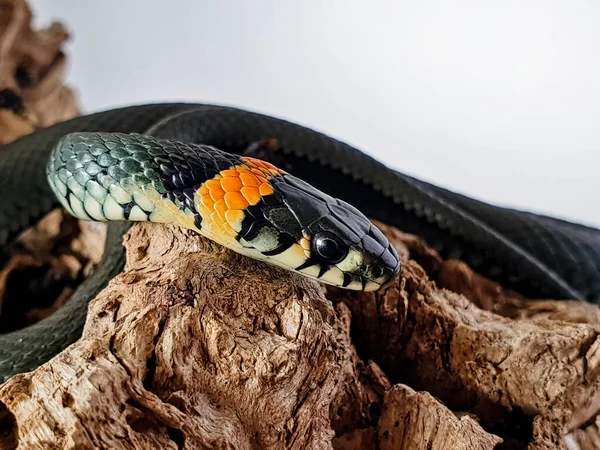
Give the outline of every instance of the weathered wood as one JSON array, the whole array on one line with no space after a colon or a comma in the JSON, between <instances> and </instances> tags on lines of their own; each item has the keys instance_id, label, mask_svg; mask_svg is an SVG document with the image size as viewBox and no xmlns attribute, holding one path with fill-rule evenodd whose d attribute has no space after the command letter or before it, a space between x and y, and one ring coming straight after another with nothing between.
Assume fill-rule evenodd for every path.
<instances>
[{"instance_id":1,"label":"weathered wood","mask_svg":"<svg viewBox=\"0 0 600 450\"><path fill-rule=\"evenodd\" d=\"M33 373L16 376L0 387L0 399L16 420L20 448L42 448L50 443L61 448L162 448L222 446L237 448L330 448L334 436L376 425L381 409L392 417L401 417L407 410L396 411L397 406L384 405L391 384L374 363L364 367L356 354L350 338L351 315L347 306L340 302L334 309L318 283L239 255L190 232L157 224L138 224L126 235L127 268L91 303L83 338ZM487 443L498 441L474 422L458 434L462 420L447 429L455 435L439 442L455 442L463 433L467 443L479 439ZM434 404L438 421L454 415L441 404ZM431 400L425 396L426 409L431 407ZM419 428L406 427L414 433L419 433ZM417 434L409 442L420 440Z\"/></svg>"},{"instance_id":2,"label":"weathered wood","mask_svg":"<svg viewBox=\"0 0 600 450\"><path fill-rule=\"evenodd\" d=\"M66 72L66 59L62 48L69 35L64 26L58 23L54 23L44 30L34 30L31 26L32 13L24 0L0 0L0 144L10 142L20 136L31 132L36 127L44 127L74 117L79 114L74 92L64 84Z\"/></svg>"}]
</instances>

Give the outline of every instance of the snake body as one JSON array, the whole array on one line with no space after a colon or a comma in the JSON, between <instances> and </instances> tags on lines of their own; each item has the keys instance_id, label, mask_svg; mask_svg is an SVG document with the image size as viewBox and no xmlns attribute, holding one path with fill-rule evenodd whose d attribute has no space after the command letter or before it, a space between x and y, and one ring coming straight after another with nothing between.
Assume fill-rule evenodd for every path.
<instances>
[{"instance_id":1,"label":"snake body","mask_svg":"<svg viewBox=\"0 0 600 450\"><path fill-rule=\"evenodd\" d=\"M41 130L0 148L0 246L7 244L21 231L59 204L82 219L110 220L103 260L60 310L35 325L0 336L0 377L4 378L38 367L80 336L88 303L123 267L124 258L121 238L133 219L167 222L191 228L237 251L349 289L376 290L398 274L397 256L382 234L365 219L371 217L422 237L446 258L461 258L481 274L529 297L600 301L600 230L532 213L497 207L446 190L394 171L353 147L318 132L284 120L230 107L192 104L157 104L126 107L84 116ZM277 145L258 160L245 153L255 144L274 139Z\"/></svg>"}]
</instances>

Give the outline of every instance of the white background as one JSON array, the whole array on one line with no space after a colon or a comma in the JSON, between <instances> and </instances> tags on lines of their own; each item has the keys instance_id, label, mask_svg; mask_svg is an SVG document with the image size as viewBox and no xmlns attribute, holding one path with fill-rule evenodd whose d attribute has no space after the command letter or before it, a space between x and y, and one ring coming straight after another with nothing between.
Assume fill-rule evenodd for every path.
<instances>
[{"instance_id":1,"label":"white background","mask_svg":"<svg viewBox=\"0 0 600 450\"><path fill-rule=\"evenodd\" d=\"M180 100L229 104L289 119L312 127L358 147L400 171L486 201L551 214L600 227L600 211L598 207L600 156L600 3L593 1L414 1L359 1L339 0L253 1L29 0L38 25L48 25L53 18L65 23L73 35L67 48L71 63L69 81L77 90L82 108L87 112L135 103Z\"/></svg>"}]
</instances>

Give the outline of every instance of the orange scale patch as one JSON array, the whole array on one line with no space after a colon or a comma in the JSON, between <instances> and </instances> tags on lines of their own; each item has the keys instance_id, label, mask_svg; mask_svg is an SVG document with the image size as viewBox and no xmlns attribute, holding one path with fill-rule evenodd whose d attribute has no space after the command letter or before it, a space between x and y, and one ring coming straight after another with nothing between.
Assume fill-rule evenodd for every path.
<instances>
[{"instance_id":1,"label":"orange scale patch","mask_svg":"<svg viewBox=\"0 0 600 450\"><path fill-rule=\"evenodd\" d=\"M245 187L258 187L261 183L257 178L256 176L250 173L241 173L240 175L240 179L242 183Z\"/></svg>"},{"instance_id":2,"label":"orange scale patch","mask_svg":"<svg viewBox=\"0 0 600 450\"><path fill-rule=\"evenodd\" d=\"M286 173L284 170L280 169L274 165L270 163L265 161L264 164L268 170L274 171L278 174L284 174Z\"/></svg>"},{"instance_id":3,"label":"orange scale patch","mask_svg":"<svg viewBox=\"0 0 600 450\"><path fill-rule=\"evenodd\" d=\"M257 184L257 187L246 187L246 186L241 189L241 193L249 204L251 205L255 205L259 203L261 199L261 195L258 188L259 184Z\"/></svg>"},{"instance_id":4,"label":"orange scale patch","mask_svg":"<svg viewBox=\"0 0 600 450\"><path fill-rule=\"evenodd\" d=\"M274 193L273 189L271 185L267 183L262 183L259 188L259 192L261 196L270 195Z\"/></svg>"},{"instance_id":5,"label":"orange scale patch","mask_svg":"<svg viewBox=\"0 0 600 450\"><path fill-rule=\"evenodd\" d=\"M224 200L229 210L230 209L243 209L248 208L249 204L244 197L240 192L227 192L225 195Z\"/></svg>"},{"instance_id":6,"label":"orange scale patch","mask_svg":"<svg viewBox=\"0 0 600 450\"><path fill-rule=\"evenodd\" d=\"M241 160L249 166L254 167L261 167L262 165L262 161L258 159L250 157L242 157Z\"/></svg>"},{"instance_id":7,"label":"orange scale patch","mask_svg":"<svg viewBox=\"0 0 600 450\"><path fill-rule=\"evenodd\" d=\"M277 174L282 174L286 173L286 172L278 168L269 162L254 158L250 157L244 157L240 158L248 165L260 169L268 170L272 169L276 171Z\"/></svg>"},{"instance_id":8,"label":"orange scale patch","mask_svg":"<svg viewBox=\"0 0 600 450\"><path fill-rule=\"evenodd\" d=\"M217 201L223 198L225 194L225 192L219 187L217 188L210 189L209 194L211 198L215 201Z\"/></svg>"},{"instance_id":9,"label":"orange scale patch","mask_svg":"<svg viewBox=\"0 0 600 450\"><path fill-rule=\"evenodd\" d=\"M239 192L242 187L242 182L239 177L225 177L220 180L222 188L225 192Z\"/></svg>"},{"instance_id":10,"label":"orange scale patch","mask_svg":"<svg viewBox=\"0 0 600 450\"><path fill-rule=\"evenodd\" d=\"M221 171L221 175L224 177L239 177L239 173L237 170L233 169L229 169Z\"/></svg>"},{"instance_id":11,"label":"orange scale patch","mask_svg":"<svg viewBox=\"0 0 600 450\"><path fill-rule=\"evenodd\" d=\"M284 172L263 161L250 159L247 166L241 165L222 171L212 179L205 182L199 189L195 198L196 206L202 218L204 228L210 233L226 242L234 239L241 228L245 215L244 210L250 206L260 203L261 197L275 193L273 187L267 180Z\"/></svg>"},{"instance_id":12,"label":"orange scale patch","mask_svg":"<svg viewBox=\"0 0 600 450\"><path fill-rule=\"evenodd\" d=\"M221 183L216 177L212 179L206 181L203 186L210 190L218 188L220 189L221 187Z\"/></svg>"}]
</instances>

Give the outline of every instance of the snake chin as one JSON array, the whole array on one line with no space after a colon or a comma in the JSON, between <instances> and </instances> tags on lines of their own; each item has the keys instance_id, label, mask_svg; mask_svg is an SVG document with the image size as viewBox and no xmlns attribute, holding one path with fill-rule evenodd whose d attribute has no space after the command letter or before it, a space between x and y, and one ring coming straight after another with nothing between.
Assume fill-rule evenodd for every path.
<instances>
[{"instance_id":1,"label":"snake chin","mask_svg":"<svg viewBox=\"0 0 600 450\"><path fill-rule=\"evenodd\" d=\"M400 266L399 262L394 263L387 265L381 258L372 263L367 265L362 264L354 272L346 272L344 275L344 281L341 286L347 289L360 290L367 292L377 291L393 283L399 274Z\"/></svg>"}]
</instances>

